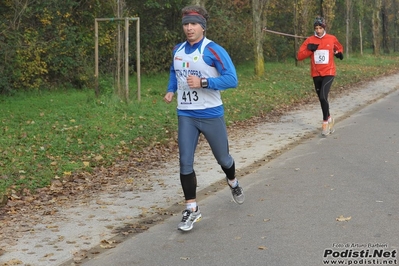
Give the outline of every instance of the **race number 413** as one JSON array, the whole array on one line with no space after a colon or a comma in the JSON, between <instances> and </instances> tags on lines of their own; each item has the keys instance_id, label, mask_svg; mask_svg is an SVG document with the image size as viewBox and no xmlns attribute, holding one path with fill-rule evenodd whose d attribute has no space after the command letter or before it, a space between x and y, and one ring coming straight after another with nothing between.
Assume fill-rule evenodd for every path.
<instances>
[{"instance_id":1,"label":"race number 413","mask_svg":"<svg viewBox=\"0 0 399 266\"><path fill-rule=\"evenodd\" d=\"M198 101L198 95L196 91L184 91L182 96L182 100L186 103L190 103L194 101Z\"/></svg>"}]
</instances>

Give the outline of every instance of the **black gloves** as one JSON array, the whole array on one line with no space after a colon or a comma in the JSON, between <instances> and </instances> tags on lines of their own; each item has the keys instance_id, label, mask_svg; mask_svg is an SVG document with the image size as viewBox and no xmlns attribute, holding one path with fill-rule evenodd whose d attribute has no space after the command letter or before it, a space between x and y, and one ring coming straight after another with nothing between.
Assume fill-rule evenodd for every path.
<instances>
[{"instance_id":1,"label":"black gloves","mask_svg":"<svg viewBox=\"0 0 399 266\"><path fill-rule=\"evenodd\" d=\"M307 45L307 49L313 52L318 49L319 44L316 44L310 43Z\"/></svg>"},{"instance_id":2,"label":"black gloves","mask_svg":"<svg viewBox=\"0 0 399 266\"><path fill-rule=\"evenodd\" d=\"M335 57L339 58L341 61L343 58L343 54L340 52L339 52L335 54Z\"/></svg>"},{"instance_id":3,"label":"black gloves","mask_svg":"<svg viewBox=\"0 0 399 266\"><path fill-rule=\"evenodd\" d=\"M311 43L307 44L307 49L313 52L316 51L319 45L320 44L316 44ZM340 52L339 52L335 54L335 57L340 58L338 59L343 60L343 54Z\"/></svg>"}]
</instances>

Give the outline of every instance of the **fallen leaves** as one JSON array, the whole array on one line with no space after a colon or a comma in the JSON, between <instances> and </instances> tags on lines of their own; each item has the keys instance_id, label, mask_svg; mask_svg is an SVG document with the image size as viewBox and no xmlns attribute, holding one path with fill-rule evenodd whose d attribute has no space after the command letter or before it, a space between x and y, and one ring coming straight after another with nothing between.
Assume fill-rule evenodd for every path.
<instances>
[{"instance_id":1,"label":"fallen leaves","mask_svg":"<svg viewBox=\"0 0 399 266\"><path fill-rule=\"evenodd\" d=\"M118 243L116 241L108 240L102 240L100 246L101 248L106 249L111 249L116 247L117 246L114 244Z\"/></svg>"},{"instance_id":2,"label":"fallen leaves","mask_svg":"<svg viewBox=\"0 0 399 266\"><path fill-rule=\"evenodd\" d=\"M73 253L73 259L75 262L79 262L85 259L86 257L87 259L87 251L85 250L80 250L78 251Z\"/></svg>"},{"instance_id":3,"label":"fallen leaves","mask_svg":"<svg viewBox=\"0 0 399 266\"><path fill-rule=\"evenodd\" d=\"M36 226L42 224L48 230L55 233L59 231L58 227L54 226L59 214L59 209L67 209L80 204L97 200L97 195L103 192L112 194L127 190L136 192L153 191L153 185L159 181L148 178L148 170L160 167L169 156L163 156L167 154L178 154L176 144L170 147L164 146L155 146L138 151L131 151L130 157L106 167L93 168L89 173L84 171L73 173L65 171L63 176L54 178L49 186L32 191L26 189L9 191L6 195L0 194L0 241L0 255L9 248L17 245L19 239L29 233L33 233ZM143 224L133 224L124 234L139 233L145 231L150 227ZM87 251L81 251L74 254L74 259L77 263L87 257ZM106 241L101 243L103 249L115 248L115 242ZM24 265L19 260L11 261L5 265ZM146 209L142 209L142 215L147 216L150 212ZM67 241L66 244L77 245L77 241ZM43 221L44 216L49 216L49 224ZM85 166L91 165L88 161L82 160ZM158 209L164 215L170 215L164 210ZM109 206L109 202L103 201L105 207ZM89 218L95 218L91 214ZM103 159L99 157L95 159Z\"/></svg>"},{"instance_id":4,"label":"fallen leaves","mask_svg":"<svg viewBox=\"0 0 399 266\"><path fill-rule=\"evenodd\" d=\"M61 181L57 179L56 180L52 180L51 183L50 187L49 189L53 192L57 192L63 189L63 185Z\"/></svg>"},{"instance_id":5,"label":"fallen leaves","mask_svg":"<svg viewBox=\"0 0 399 266\"><path fill-rule=\"evenodd\" d=\"M25 264L20 260L16 259L11 259L13 260L10 260L4 263L5 266L17 265L21 265Z\"/></svg>"},{"instance_id":6,"label":"fallen leaves","mask_svg":"<svg viewBox=\"0 0 399 266\"><path fill-rule=\"evenodd\" d=\"M98 155L93 158L97 161L99 161L103 160L103 157L101 155Z\"/></svg>"},{"instance_id":7,"label":"fallen leaves","mask_svg":"<svg viewBox=\"0 0 399 266\"><path fill-rule=\"evenodd\" d=\"M337 220L335 221L342 222L346 221L346 222L350 220L351 220L351 216L347 217L345 217L342 215L341 215L335 219Z\"/></svg>"}]
</instances>

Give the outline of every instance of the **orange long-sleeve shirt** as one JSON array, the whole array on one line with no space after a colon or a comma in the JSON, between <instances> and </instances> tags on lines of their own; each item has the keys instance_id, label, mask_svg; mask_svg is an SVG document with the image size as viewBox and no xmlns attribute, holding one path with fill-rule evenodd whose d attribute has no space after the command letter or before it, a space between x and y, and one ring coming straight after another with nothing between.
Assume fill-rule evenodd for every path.
<instances>
[{"instance_id":1,"label":"orange long-sleeve shirt","mask_svg":"<svg viewBox=\"0 0 399 266\"><path fill-rule=\"evenodd\" d=\"M334 61L334 51L343 53L343 46L339 42L337 38L334 35L326 34L322 37L317 37L313 35L305 40L298 51L297 58L300 61L306 58L311 57L311 64L310 68L312 77L323 76L336 76L336 67ZM307 45L311 43L314 44L319 44L317 50L313 52L307 49Z\"/></svg>"}]
</instances>

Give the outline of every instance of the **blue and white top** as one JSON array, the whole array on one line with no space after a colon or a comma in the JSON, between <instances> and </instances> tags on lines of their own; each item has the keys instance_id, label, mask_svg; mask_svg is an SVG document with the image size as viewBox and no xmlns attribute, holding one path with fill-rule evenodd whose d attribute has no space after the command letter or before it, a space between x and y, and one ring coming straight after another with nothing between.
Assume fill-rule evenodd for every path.
<instances>
[{"instance_id":1,"label":"blue and white top","mask_svg":"<svg viewBox=\"0 0 399 266\"><path fill-rule=\"evenodd\" d=\"M238 81L235 67L230 57L224 48L205 37L201 41L191 46L188 42L181 43L175 46L173 50L173 61L170 70L170 77L167 91L177 93L177 111L179 116L187 116L199 118L214 118L224 116L224 111L223 104L219 90L224 90L237 87ZM208 88L189 89L187 82L188 75L194 75L208 80Z\"/></svg>"}]
</instances>

